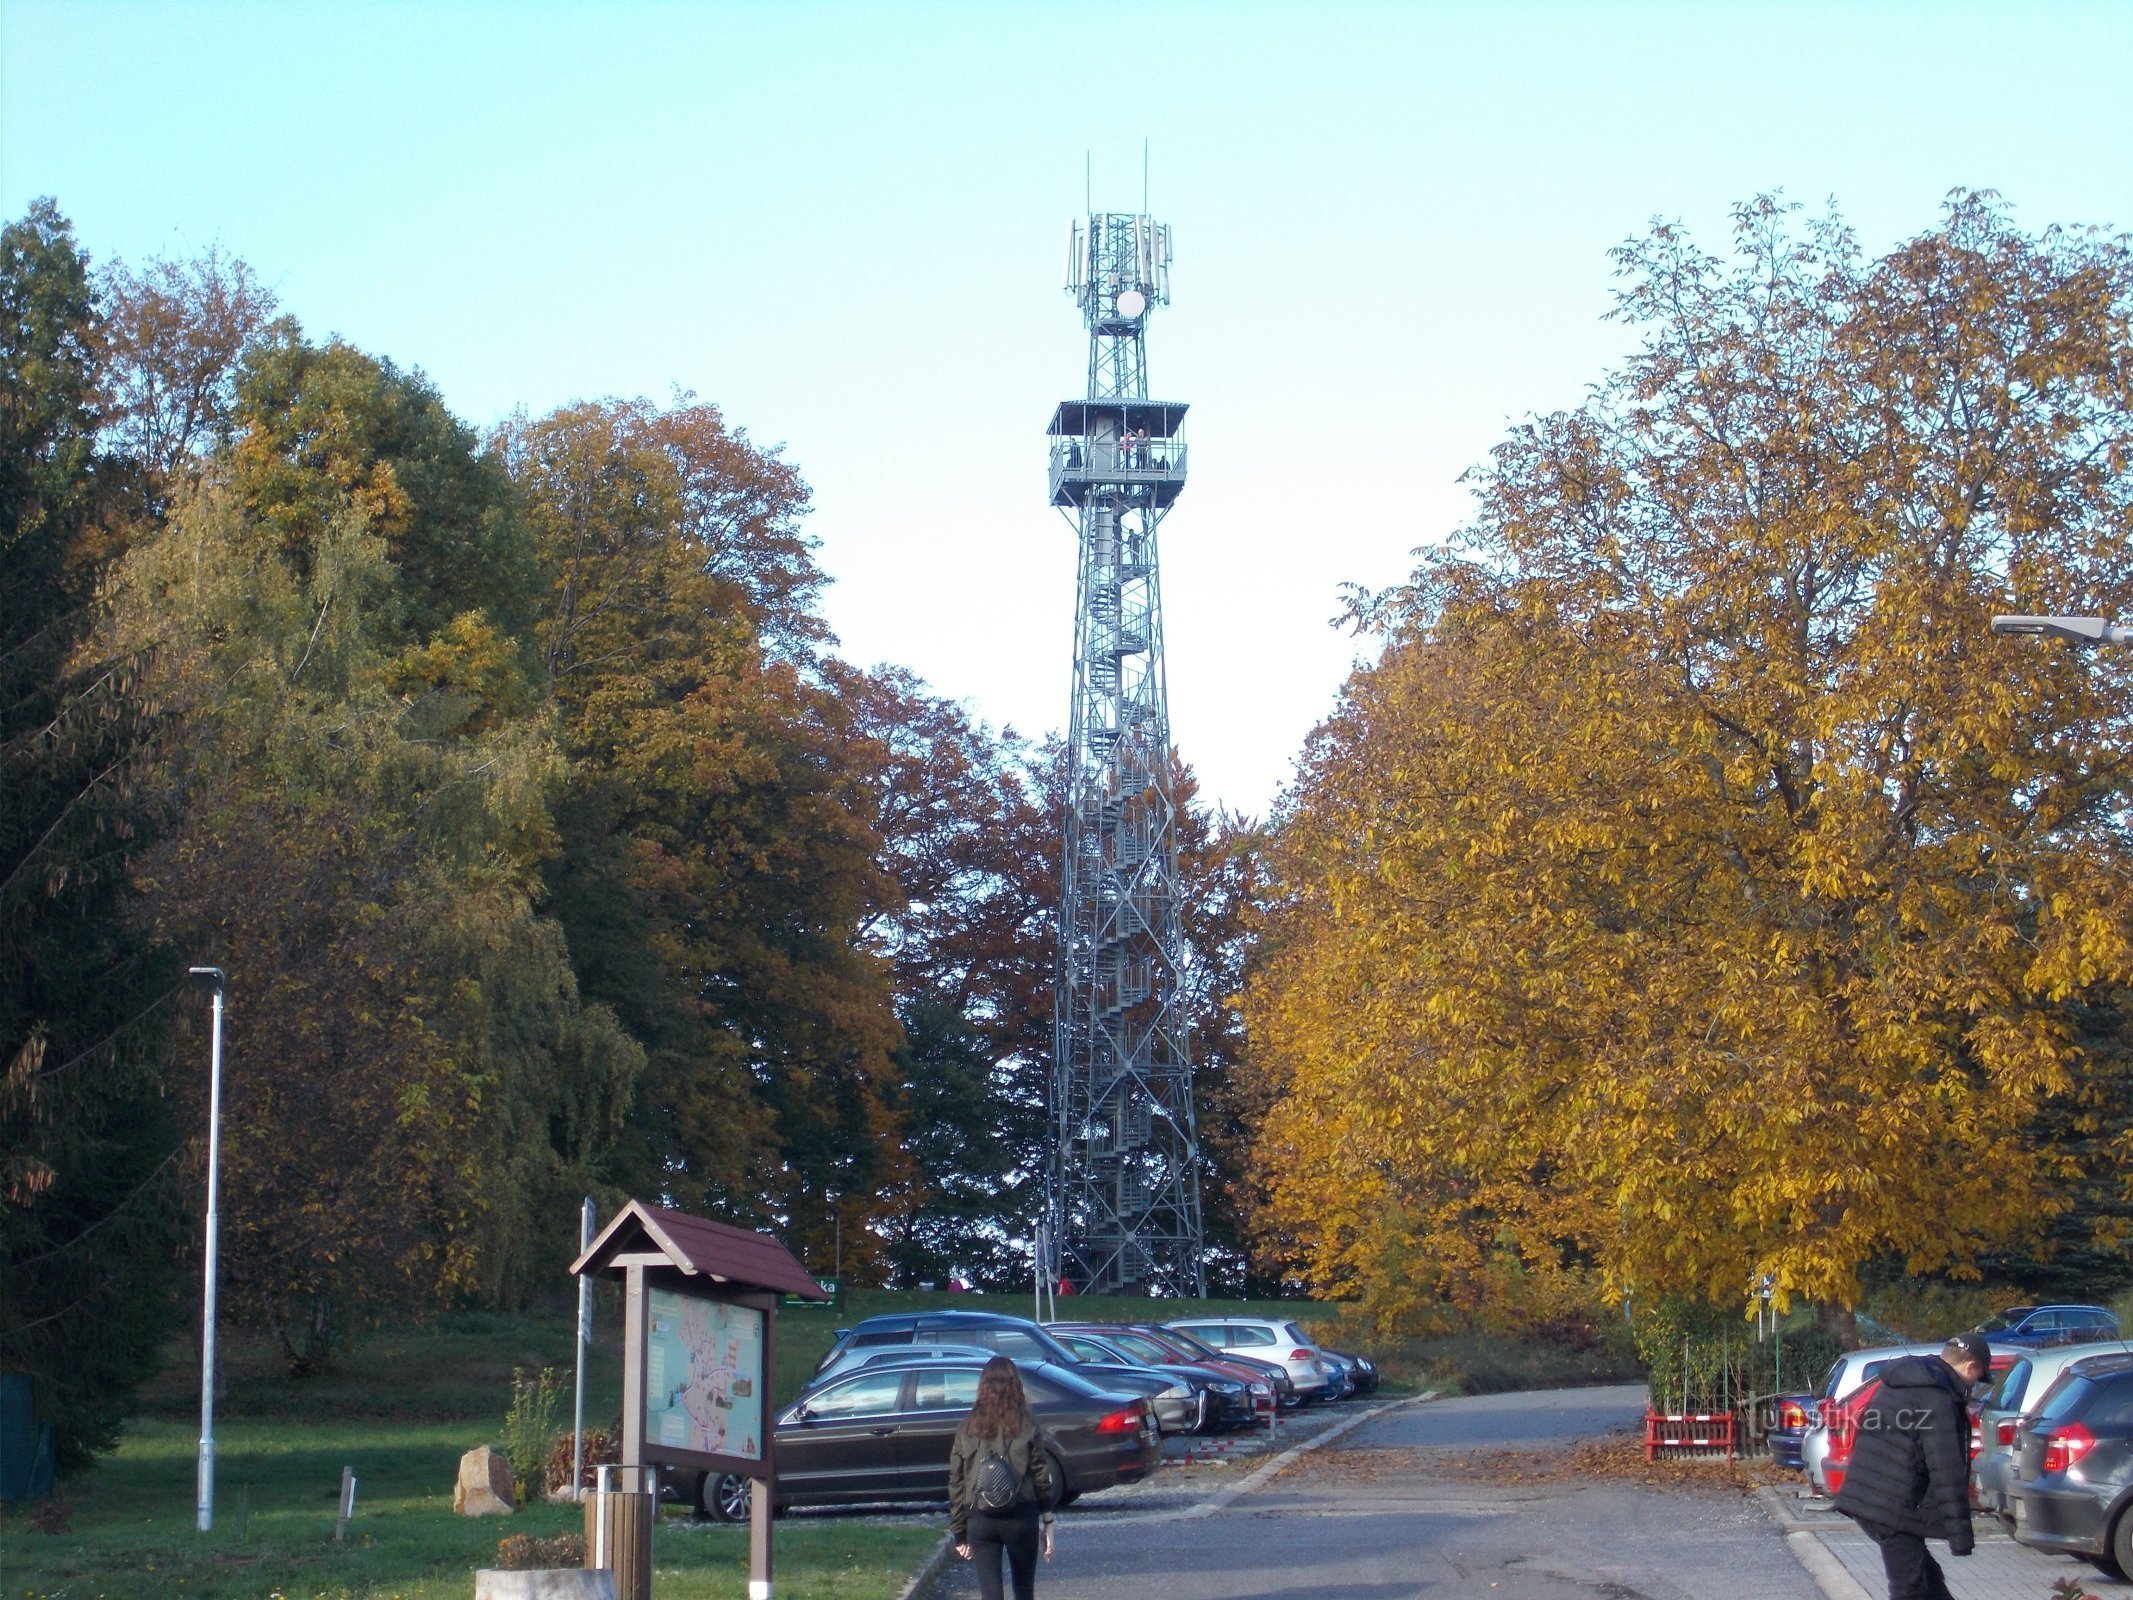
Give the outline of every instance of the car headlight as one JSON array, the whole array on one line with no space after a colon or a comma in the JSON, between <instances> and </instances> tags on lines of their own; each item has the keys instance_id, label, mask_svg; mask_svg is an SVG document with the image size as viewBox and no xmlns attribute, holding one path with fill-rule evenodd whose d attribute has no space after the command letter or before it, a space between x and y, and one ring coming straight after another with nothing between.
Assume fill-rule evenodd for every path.
<instances>
[{"instance_id":1,"label":"car headlight","mask_svg":"<svg viewBox=\"0 0 2133 1600\"><path fill-rule=\"evenodd\" d=\"M1254 1395L1267 1395L1273 1393L1272 1386L1264 1382L1253 1382L1250 1386L1250 1392Z\"/></svg>"},{"instance_id":2,"label":"car headlight","mask_svg":"<svg viewBox=\"0 0 2133 1600\"><path fill-rule=\"evenodd\" d=\"M1218 1379L1210 1382L1208 1387L1219 1394L1232 1395L1243 1392L1243 1385L1235 1380Z\"/></svg>"}]
</instances>

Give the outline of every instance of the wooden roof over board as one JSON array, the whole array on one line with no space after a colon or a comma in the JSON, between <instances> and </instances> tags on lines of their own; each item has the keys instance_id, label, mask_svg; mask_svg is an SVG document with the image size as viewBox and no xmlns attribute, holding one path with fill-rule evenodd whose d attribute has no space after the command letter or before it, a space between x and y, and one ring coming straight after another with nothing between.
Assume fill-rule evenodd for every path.
<instances>
[{"instance_id":1,"label":"wooden roof over board","mask_svg":"<svg viewBox=\"0 0 2133 1600\"><path fill-rule=\"evenodd\" d=\"M632 1200L617 1214L569 1269L573 1275L609 1270L615 1256L652 1249L666 1256L680 1273L739 1288L770 1290L818 1301L831 1298L783 1244L771 1236Z\"/></svg>"}]
</instances>

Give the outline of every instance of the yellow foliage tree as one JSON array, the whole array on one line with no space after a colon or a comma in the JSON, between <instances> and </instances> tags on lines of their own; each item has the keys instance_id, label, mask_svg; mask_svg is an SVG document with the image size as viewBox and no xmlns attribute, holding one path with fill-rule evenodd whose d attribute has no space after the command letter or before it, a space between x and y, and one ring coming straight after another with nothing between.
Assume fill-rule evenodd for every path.
<instances>
[{"instance_id":1,"label":"yellow foliage tree","mask_svg":"<svg viewBox=\"0 0 2133 1600\"><path fill-rule=\"evenodd\" d=\"M1939 228L1872 262L1834 217L1805 226L1769 200L1740 208L1731 264L1664 226L1619 250L1619 315L1643 331L1642 348L1579 409L1520 426L1478 474L1479 515L1457 546L1427 555L1409 585L1356 607L1386 645L1309 747L1271 848L1260 954L1244 1000L1255 1060L1275 1098L1259 1139L1263 1238L1386 1320L1545 1293L1570 1268L1620 1294L1685 1293L1724 1304L1768 1272L1782 1296L1851 1304L1867 1262L1959 1271L2060 1205L2068 1158L2030 1135L2039 1104L2074 1089L2085 1068L2070 1007L2133 978L2123 799L2133 690L2126 660L1988 636L1993 610L2133 610L2133 261L2123 240L2057 231L2026 238L1988 196L1956 195Z\"/></svg>"}]
</instances>

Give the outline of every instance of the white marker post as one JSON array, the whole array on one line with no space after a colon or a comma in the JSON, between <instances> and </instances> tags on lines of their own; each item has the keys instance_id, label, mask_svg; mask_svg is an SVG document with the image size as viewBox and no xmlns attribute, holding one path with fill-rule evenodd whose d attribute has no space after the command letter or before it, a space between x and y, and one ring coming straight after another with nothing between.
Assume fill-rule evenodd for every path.
<instances>
[{"instance_id":1,"label":"white marker post","mask_svg":"<svg viewBox=\"0 0 2133 1600\"><path fill-rule=\"evenodd\" d=\"M220 967L192 967L188 973L195 983L212 989L210 1117L204 1264L201 1405L201 1432L198 1446L196 1527L199 1532L211 1532L213 1521L214 1477L213 1409L216 1363L216 1313L219 1182L219 1144L225 975Z\"/></svg>"}]
</instances>

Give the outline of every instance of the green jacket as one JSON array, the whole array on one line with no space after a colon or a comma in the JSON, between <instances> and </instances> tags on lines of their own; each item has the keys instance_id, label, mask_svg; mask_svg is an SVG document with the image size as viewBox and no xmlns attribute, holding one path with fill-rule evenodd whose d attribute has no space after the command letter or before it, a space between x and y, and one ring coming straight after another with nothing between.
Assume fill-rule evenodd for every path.
<instances>
[{"instance_id":1,"label":"green jacket","mask_svg":"<svg viewBox=\"0 0 2133 1600\"><path fill-rule=\"evenodd\" d=\"M1056 1446L1032 1418L1026 1415L1017 1433L1003 1444L996 1438L982 1440L971 1433L967 1419L953 1437L949 1465L950 1530L957 1544L965 1542L978 1466L987 1448L1004 1455L1016 1472L1021 1486L1020 1503L1034 1503L1048 1511L1056 1504L1060 1488L1050 1454Z\"/></svg>"}]
</instances>

